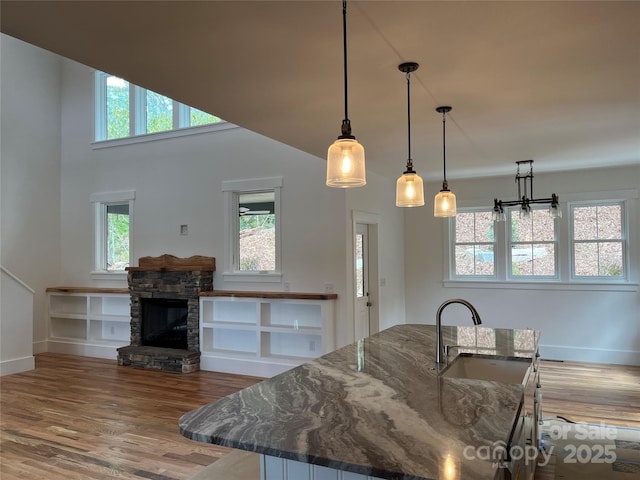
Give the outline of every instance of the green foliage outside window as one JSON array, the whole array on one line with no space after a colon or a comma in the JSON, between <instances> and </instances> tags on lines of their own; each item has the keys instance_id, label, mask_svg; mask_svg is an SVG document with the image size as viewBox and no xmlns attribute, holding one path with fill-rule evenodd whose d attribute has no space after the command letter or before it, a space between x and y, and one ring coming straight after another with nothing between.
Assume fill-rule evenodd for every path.
<instances>
[{"instance_id":1,"label":"green foliage outside window","mask_svg":"<svg viewBox=\"0 0 640 480\"><path fill-rule=\"evenodd\" d=\"M107 270L122 270L129 265L129 242L130 218L128 213L111 213L108 206L107 215ZM124 206L118 206L120 209Z\"/></svg>"}]
</instances>

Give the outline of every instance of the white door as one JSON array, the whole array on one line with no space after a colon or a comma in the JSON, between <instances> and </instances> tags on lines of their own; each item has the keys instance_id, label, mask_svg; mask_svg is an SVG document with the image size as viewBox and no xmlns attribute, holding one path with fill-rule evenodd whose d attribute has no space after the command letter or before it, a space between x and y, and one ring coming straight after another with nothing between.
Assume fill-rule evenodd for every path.
<instances>
[{"instance_id":1,"label":"white door","mask_svg":"<svg viewBox=\"0 0 640 480\"><path fill-rule=\"evenodd\" d=\"M355 263L355 330L356 340L369 336L372 332L370 326L370 308L372 304L370 295L369 282L369 229L367 224L361 224L356 224L355 245L354 259Z\"/></svg>"}]
</instances>

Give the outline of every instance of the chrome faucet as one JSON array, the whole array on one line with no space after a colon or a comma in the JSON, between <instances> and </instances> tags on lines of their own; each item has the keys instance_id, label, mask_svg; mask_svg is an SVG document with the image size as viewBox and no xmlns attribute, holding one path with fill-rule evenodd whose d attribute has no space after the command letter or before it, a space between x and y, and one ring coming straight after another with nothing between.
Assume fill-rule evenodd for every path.
<instances>
[{"instance_id":1,"label":"chrome faucet","mask_svg":"<svg viewBox=\"0 0 640 480\"><path fill-rule=\"evenodd\" d=\"M436 353L436 362L439 364L445 363L446 358L442 335L441 320L441 316L444 309L449 305L455 303L461 304L467 307L471 312L474 325L478 325L482 323L479 314L473 305L463 299L455 298L444 301L438 309L436 316L436 332L437 336Z\"/></svg>"}]
</instances>

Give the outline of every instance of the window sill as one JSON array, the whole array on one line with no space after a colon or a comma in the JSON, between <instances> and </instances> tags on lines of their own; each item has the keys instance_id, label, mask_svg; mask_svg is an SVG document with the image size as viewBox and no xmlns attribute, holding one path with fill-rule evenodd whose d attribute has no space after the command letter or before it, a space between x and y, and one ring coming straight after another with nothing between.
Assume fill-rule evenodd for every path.
<instances>
[{"instance_id":1,"label":"window sill","mask_svg":"<svg viewBox=\"0 0 640 480\"><path fill-rule=\"evenodd\" d=\"M95 141L90 144L94 150L106 148L122 146L154 141L200 134L227 130L236 128L240 128L235 125L227 122L213 124L193 127L189 127L166 131L148 134L144 134L121 138L106 140Z\"/></svg>"},{"instance_id":2,"label":"window sill","mask_svg":"<svg viewBox=\"0 0 640 480\"><path fill-rule=\"evenodd\" d=\"M104 271L92 271L90 275L93 280L97 280L120 281L127 281L127 271L116 271L112 272Z\"/></svg>"},{"instance_id":3,"label":"window sill","mask_svg":"<svg viewBox=\"0 0 640 480\"><path fill-rule=\"evenodd\" d=\"M268 283L278 283L282 281L282 273L278 272L224 272L222 275L224 281L231 282Z\"/></svg>"},{"instance_id":4,"label":"window sill","mask_svg":"<svg viewBox=\"0 0 640 480\"><path fill-rule=\"evenodd\" d=\"M504 281L473 281L445 280L442 285L446 288L463 288L486 289L538 290L571 291L607 291L630 292L638 292L639 283L584 282L528 282L512 281L508 282Z\"/></svg>"}]
</instances>

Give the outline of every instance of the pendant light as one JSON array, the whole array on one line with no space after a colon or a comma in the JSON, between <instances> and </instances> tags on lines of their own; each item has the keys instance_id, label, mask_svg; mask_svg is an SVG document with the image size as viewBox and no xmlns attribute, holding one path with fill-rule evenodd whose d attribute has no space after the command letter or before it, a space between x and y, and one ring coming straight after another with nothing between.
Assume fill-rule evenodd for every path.
<instances>
[{"instance_id":1,"label":"pendant light","mask_svg":"<svg viewBox=\"0 0 640 480\"><path fill-rule=\"evenodd\" d=\"M424 197L423 180L413 169L413 165L411 157L411 126L410 103L410 74L418 69L419 64L414 62L407 62L399 65L398 69L405 73L407 82L407 109L408 131L408 157L406 169L397 181L396 190L396 207L415 207L424 205Z\"/></svg>"},{"instance_id":2,"label":"pendant light","mask_svg":"<svg viewBox=\"0 0 640 480\"><path fill-rule=\"evenodd\" d=\"M437 112L442 114L443 132L443 186L439 193L435 196L434 205L434 217L449 217L456 216L456 196L449 190L446 175L446 114L452 110L452 107L448 106L441 106L435 109Z\"/></svg>"},{"instance_id":3,"label":"pendant light","mask_svg":"<svg viewBox=\"0 0 640 480\"><path fill-rule=\"evenodd\" d=\"M366 185L365 162L364 149L362 145L357 142L351 131L351 125L348 116L347 60L346 2L343 0L343 47L344 69L344 96L345 114L341 129L341 134L333 144L328 148L327 166L326 185L330 187L344 188L357 187Z\"/></svg>"}]
</instances>

